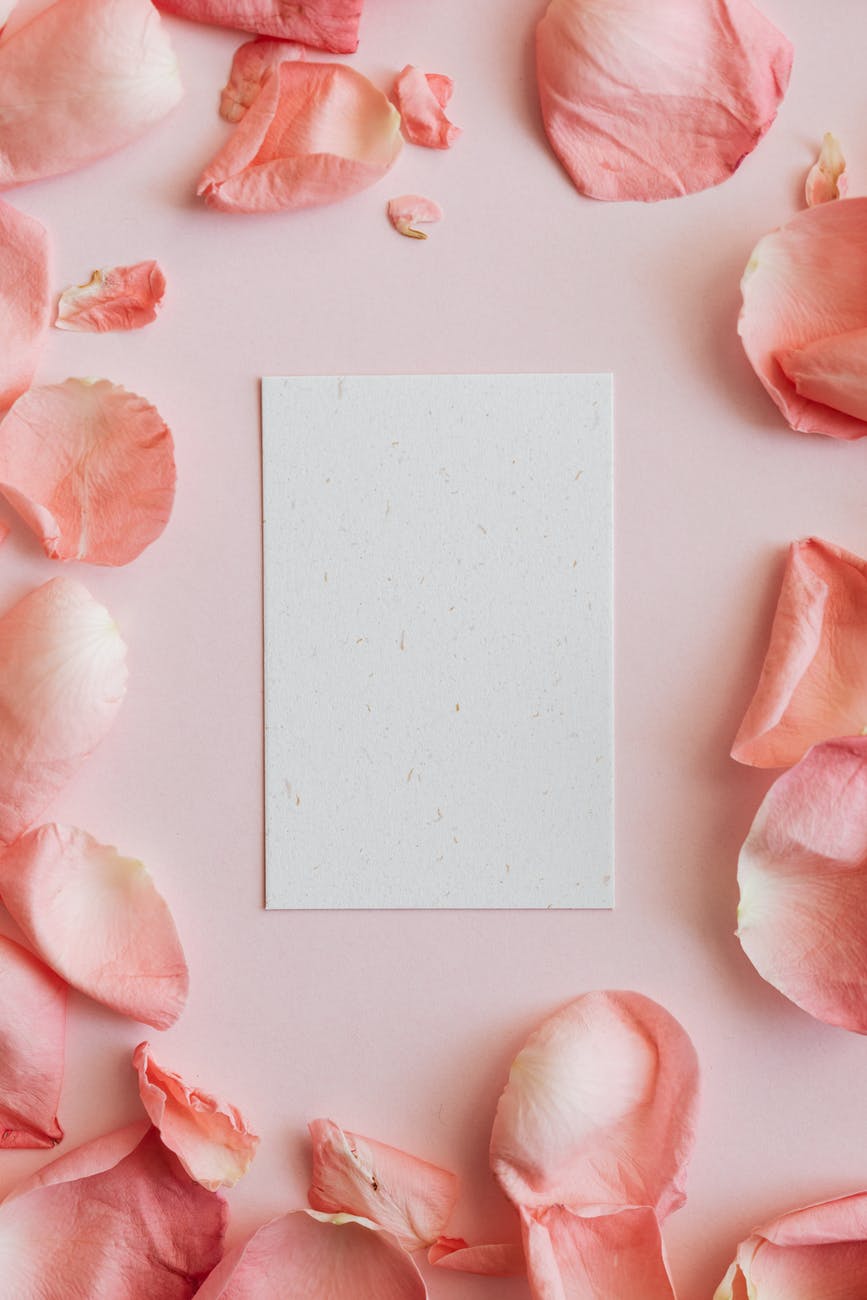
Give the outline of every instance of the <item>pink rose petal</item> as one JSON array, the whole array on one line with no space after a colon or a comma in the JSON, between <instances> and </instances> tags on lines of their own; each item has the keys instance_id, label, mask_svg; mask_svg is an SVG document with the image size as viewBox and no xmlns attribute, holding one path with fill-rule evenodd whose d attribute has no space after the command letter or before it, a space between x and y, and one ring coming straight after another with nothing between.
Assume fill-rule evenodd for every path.
<instances>
[{"instance_id":1,"label":"pink rose petal","mask_svg":"<svg viewBox=\"0 0 867 1300\"><path fill-rule=\"evenodd\" d=\"M430 1263L445 1269L479 1275L498 1276L525 1276L526 1268L523 1250L520 1245L508 1243L472 1246L462 1239L441 1237L429 1248L428 1257Z\"/></svg>"},{"instance_id":2,"label":"pink rose petal","mask_svg":"<svg viewBox=\"0 0 867 1300\"><path fill-rule=\"evenodd\" d=\"M35 371L48 327L50 315L49 245L47 233L40 223L0 200L0 411L4 410L29 387Z\"/></svg>"},{"instance_id":3,"label":"pink rose petal","mask_svg":"<svg viewBox=\"0 0 867 1300\"><path fill-rule=\"evenodd\" d=\"M136 1048L133 1063L138 1072L140 1096L148 1116L159 1131L164 1144L176 1154L186 1172L206 1189L214 1191L221 1187L232 1187L247 1171L253 1159L259 1140L250 1130L242 1115L235 1107L185 1083L179 1075L161 1068L151 1059L149 1046L145 1041Z\"/></svg>"},{"instance_id":4,"label":"pink rose petal","mask_svg":"<svg viewBox=\"0 0 867 1300\"><path fill-rule=\"evenodd\" d=\"M427 1289L412 1259L391 1235L363 1220L344 1215L333 1218L304 1210L287 1214L261 1227L245 1244L228 1252L198 1293L197 1300L261 1300L268 1296L308 1300L426 1300Z\"/></svg>"},{"instance_id":5,"label":"pink rose petal","mask_svg":"<svg viewBox=\"0 0 867 1300\"><path fill-rule=\"evenodd\" d=\"M303 3L287 3L283 0L234 0L159 0L160 8L185 18L296 42L335 53L352 53L357 49L359 24L364 0L307 0Z\"/></svg>"},{"instance_id":6,"label":"pink rose petal","mask_svg":"<svg viewBox=\"0 0 867 1300\"><path fill-rule=\"evenodd\" d=\"M387 215L393 226L400 234L415 239L426 239L428 234L415 228L418 223L434 223L443 219L442 208L434 201L419 195L411 194L389 200L387 207Z\"/></svg>"},{"instance_id":7,"label":"pink rose petal","mask_svg":"<svg viewBox=\"0 0 867 1300\"><path fill-rule=\"evenodd\" d=\"M3 521L0 521L0 546L6 540L10 532L10 526Z\"/></svg>"},{"instance_id":8,"label":"pink rose petal","mask_svg":"<svg viewBox=\"0 0 867 1300\"><path fill-rule=\"evenodd\" d=\"M863 396L853 414L852 391L867 382L862 341L851 339L867 328L867 198L853 198L827 203L802 211L782 227L763 238L754 249L741 283L743 301L738 330L751 365L792 428L844 439L857 439L867 434L867 423L856 412L863 409Z\"/></svg>"},{"instance_id":9,"label":"pink rose petal","mask_svg":"<svg viewBox=\"0 0 867 1300\"><path fill-rule=\"evenodd\" d=\"M234 54L229 80L221 93L220 115L231 123L239 122L260 91L269 72L280 62L305 58L304 47L298 44L265 37L260 37L239 47Z\"/></svg>"},{"instance_id":10,"label":"pink rose petal","mask_svg":"<svg viewBox=\"0 0 867 1300\"><path fill-rule=\"evenodd\" d=\"M41 541L47 556L57 560L77 559L103 565L123 565L133 560L163 532L172 509L176 478L172 435L158 412L142 398L104 380L92 381L69 379L61 384L32 388L16 402L0 426L0 491Z\"/></svg>"},{"instance_id":11,"label":"pink rose petal","mask_svg":"<svg viewBox=\"0 0 867 1300\"><path fill-rule=\"evenodd\" d=\"M806 204L810 207L845 197L848 191L848 178L846 172L846 163L840 143L832 133L825 133L817 161L809 171L805 186Z\"/></svg>"},{"instance_id":12,"label":"pink rose petal","mask_svg":"<svg viewBox=\"0 0 867 1300\"><path fill-rule=\"evenodd\" d=\"M596 199L653 201L694 192L723 182L759 142L773 122L789 80L793 50L787 39L747 0L629 0L590 5L584 0L553 0L537 29L537 72L543 121L552 147L578 190Z\"/></svg>"},{"instance_id":13,"label":"pink rose petal","mask_svg":"<svg viewBox=\"0 0 867 1300\"><path fill-rule=\"evenodd\" d=\"M151 260L128 266L95 270L86 285L68 287L60 296L55 326L60 329L82 332L100 332L138 329L153 321L162 303L166 286L164 273L155 261Z\"/></svg>"},{"instance_id":14,"label":"pink rose petal","mask_svg":"<svg viewBox=\"0 0 867 1300\"><path fill-rule=\"evenodd\" d=\"M175 1157L163 1146L155 1129L139 1124L90 1142L52 1163L14 1191L0 1207L0 1256L3 1260L3 1294L21 1300L189 1300L220 1257L226 1217L225 1202L218 1196L205 1191L186 1175Z\"/></svg>"},{"instance_id":15,"label":"pink rose petal","mask_svg":"<svg viewBox=\"0 0 867 1300\"><path fill-rule=\"evenodd\" d=\"M458 1184L455 1175L395 1148L341 1129L332 1120L318 1119L309 1125L313 1148L313 1174L307 1200L314 1209L330 1213L347 1214L368 1219L395 1236L406 1250L415 1250L430 1245L442 1235L457 1198Z\"/></svg>"},{"instance_id":16,"label":"pink rose petal","mask_svg":"<svg viewBox=\"0 0 867 1300\"><path fill-rule=\"evenodd\" d=\"M0 1148L51 1148L63 1138L63 1132L56 1118L63 1076L66 1021L66 985L32 954L6 937L0 937L0 1100Z\"/></svg>"},{"instance_id":17,"label":"pink rose petal","mask_svg":"<svg viewBox=\"0 0 867 1300\"><path fill-rule=\"evenodd\" d=\"M33 822L109 731L122 701L126 686L125 646L108 611L96 602L80 583L60 577L31 592L0 618L0 845L10 844Z\"/></svg>"},{"instance_id":18,"label":"pink rose petal","mask_svg":"<svg viewBox=\"0 0 867 1300\"><path fill-rule=\"evenodd\" d=\"M0 896L16 923L45 962L72 986L119 1012L160 1029L168 1028L180 1015L188 993L188 972L171 913L142 863L119 855L113 847L102 845L79 829L49 824L23 835L0 856Z\"/></svg>"},{"instance_id":19,"label":"pink rose petal","mask_svg":"<svg viewBox=\"0 0 867 1300\"><path fill-rule=\"evenodd\" d=\"M656 1213L649 1207L630 1207L611 1214L581 1217L558 1204L545 1209L522 1212L528 1275L532 1294L539 1300L646 1300L676 1300L667 1266Z\"/></svg>"},{"instance_id":20,"label":"pink rose petal","mask_svg":"<svg viewBox=\"0 0 867 1300\"><path fill-rule=\"evenodd\" d=\"M135 139L174 108L182 93L177 64L168 36L150 0L57 0L23 23L9 22L0 35L0 189L72 170L105 155Z\"/></svg>"},{"instance_id":21,"label":"pink rose petal","mask_svg":"<svg viewBox=\"0 0 867 1300\"><path fill-rule=\"evenodd\" d=\"M437 149L448 149L462 134L461 129L450 122L444 111L452 95L453 81L442 74L426 74L418 67L407 65L395 80L394 98L401 115L403 130L407 140L414 144Z\"/></svg>"},{"instance_id":22,"label":"pink rose petal","mask_svg":"<svg viewBox=\"0 0 867 1300\"><path fill-rule=\"evenodd\" d=\"M812 537L791 546L767 652L756 691L740 727L731 752L737 761L761 767L783 767L798 761L815 742L839 736L860 734L867 723L867 564L856 555Z\"/></svg>"}]
</instances>

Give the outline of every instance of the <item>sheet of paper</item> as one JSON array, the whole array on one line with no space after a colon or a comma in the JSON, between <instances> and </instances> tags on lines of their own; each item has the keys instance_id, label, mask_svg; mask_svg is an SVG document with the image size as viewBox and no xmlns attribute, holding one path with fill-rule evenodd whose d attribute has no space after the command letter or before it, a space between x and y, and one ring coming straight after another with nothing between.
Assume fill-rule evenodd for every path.
<instances>
[{"instance_id":1,"label":"sheet of paper","mask_svg":"<svg viewBox=\"0 0 867 1300\"><path fill-rule=\"evenodd\" d=\"M612 380L606 374L267 378L263 382L263 457L266 735L266 901L269 908L599 908L613 905L612 589Z\"/></svg>"}]
</instances>

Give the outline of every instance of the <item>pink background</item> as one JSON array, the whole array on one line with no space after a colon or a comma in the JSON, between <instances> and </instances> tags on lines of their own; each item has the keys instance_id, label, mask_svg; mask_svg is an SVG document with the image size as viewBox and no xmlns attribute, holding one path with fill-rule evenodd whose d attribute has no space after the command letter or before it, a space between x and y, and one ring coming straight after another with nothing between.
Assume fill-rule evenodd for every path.
<instances>
[{"instance_id":1,"label":"pink background","mask_svg":"<svg viewBox=\"0 0 867 1300\"><path fill-rule=\"evenodd\" d=\"M579 198L545 146L535 103L531 51L539 0L368 0L356 65L384 86L407 61L456 77L453 115L466 134L449 154L409 148L380 187L333 209L263 217L214 215L193 198L196 175L228 131L215 109L238 35L170 20L188 93L172 117L127 151L77 174L20 190L12 201L47 223L56 242L56 286L85 279L93 267L158 256L169 275L169 295L161 320L138 335L52 336L38 378L103 375L151 398L174 429L180 471L176 511L165 536L127 571L73 569L113 611L130 646L131 691L116 730L51 811L148 862L174 910L190 961L193 993L182 1021L156 1043L157 1059L240 1104L264 1137L253 1171L231 1195L233 1238L305 1199L305 1121L320 1114L456 1169L464 1184L452 1230L480 1240L515 1232L510 1212L487 1172L485 1144L509 1063L529 1029L554 1006L592 987L633 987L663 1002L693 1034L704 1069L704 1096L688 1204L666 1227L680 1300L709 1299L740 1237L756 1222L796 1204L867 1186L863 1109L867 1043L808 1019L757 977L734 939L737 852L769 777L734 765L726 752L758 673L788 540L813 532L866 554L865 447L789 433L746 365L735 331L739 277L755 241L799 207L799 187L825 128L840 134L852 159L853 192L867 187L867 128L863 75L867 11L858 0L766 0L765 8L796 43L793 86L770 137L722 189L657 206L603 205ZM258 376L269 373L614 369L617 411L617 909L612 913L267 913L263 912ZM128 1056L142 1029L73 997L62 1113L67 1148L136 1116L138 1103ZM57 571L18 526L0 554L2 607ZM387 198L416 189L441 201L448 217L425 244L398 238L383 217ZM434 1274L433 1296L519 1300L527 1285ZM2 1190L45 1161L45 1153L2 1153Z\"/></svg>"}]
</instances>

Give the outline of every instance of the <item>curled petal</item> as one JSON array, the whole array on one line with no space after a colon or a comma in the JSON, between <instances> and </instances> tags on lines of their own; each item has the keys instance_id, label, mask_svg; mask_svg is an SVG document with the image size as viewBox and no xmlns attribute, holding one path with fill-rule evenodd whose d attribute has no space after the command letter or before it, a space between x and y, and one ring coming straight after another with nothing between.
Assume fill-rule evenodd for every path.
<instances>
[{"instance_id":1,"label":"curled petal","mask_svg":"<svg viewBox=\"0 0 867 1300\"><path fill-rule=\"evenodd\" d=\"M157 410L142 398L104 380L92 381L69 379L61 384L32 388L17 400L0 427L0 491L40 540L48 557L63 560L77 559L104 565L128 564L162 533L172 510L176 477L172 435Z\"/></svg>"},{"instance_id":2,"label":"curled petal","mask_svg":"<svg viewBox=\"0 0 867 1300\"><path fill-rule=\"evenodd\" d=\"M546 1209L522 1212L528 1277L533 1296L541 1300L623 1300L640 1297L644 1300L676 1300L668 1269L656 1214L648 1207L630 1207L611 1214L588 1217L579 1216L556 1204Z\"/></svg>"},{"instance_id":3,"label":"curled petal","mask_svg":"<svg viewBox=\"0 0 867 1300\"><path fill-rule=\"evenodd\" d=\"M53 1147L64 1135L56 1117L63 1075L66 1016L66 985L32 954L6 937L0 937L0 1101L0 1148Z\"/></svg>"},{"instance_id":4,"label":"curled petal","mask_svg":"<svg viewBox=\"0 0 867 1300\"><path fill-rule=\"evenodd\" d=\"M90 162L134 140L173 108L183 93L171 43L150 0L57 0L22 24L9 23L0 35L0 189L64 172Z\"/></svg>"},{"instance_id":5,"label":"curled petal","mask_svg":"<svg viewBox=\"0 0 867 1300\"><path fill-rule=\"evenodd\" d=\"M132 265L94 271L89 282L81 286L70 286L60 296L55 326L60 329L82 332L100 332L138 329L153 321L162 303L166 285L164 273L155 261L151 260Z\"/></svg>"},{"instance_id":6,"label":"curled petal","mask_svg":"<svg viewBox=\"0 0 867 1300\"><path fill-rule=\"evenodd\" d=\"M415 239L427 239L427 234L415 228L417 223L434 223L442 220L443 214L441 207L432 200L418 195L404 195L388 201L387 214L393 226L400 234Z\"/></svg>"},{"instance_id":7,"label":"curled petal","mask_svg":"<svg viewBox=\"0 0 867 1300\"><path fill-rule=\"evenodd\" d=\"M304 47L298 44L265 37L261 37L244 44L237 49L233 58L229 80L221 93L220 115L231 123L239 122L260 91L269 72L280 62L304 58Z\"/></svg>"},{"instance_id":8,"label":"curled petal","mask_svg":"<svg viewBox=\"0 0 867 1300\"><path fill-rule=\"evenodd\" d=\"M108 611L96 602L81 584L59 577L32 592L0 618L0 845L10 844L31 824L109 731L126 692L125 646Z\"/></svg>"},{"instance_id":9,"label":"curled petal","mask_svg":"<svg viewBox=\"0 0 867 1300\"><path fill-rule=\"evenodd\" d=\"M462 134L461 129L450 122L444 112L453 92L453 81L442 74L426 74L418 67L407 65L395 81L394 98L401 115L404 134L411 143L437 149L448 149Z\"/></svg>"},{"instance_id":10,"label":"curled petal","mask_svg":"<svg viewBox=\"0 0 867 1300\"><path fill-rule=\"evenodd\" d=\"M843 735L859 735L867 723L867 564L856 555L812 537L791 546L767 652L756 691L740 727L731 752L737 761L760 767L779 767L794 764L815 742Z\"/></svg>"},{"instance_id":11,"label":"curled petal","mask_svg":"<svg viewBox=\"0 0 867 1300\"><path fill-rule=\"evenodd\" d=\"M538 1208L559 1204L570 1209L652 1206L662 1218L683 1204L686 1167L693 1144L699 1070L693 1045L680 1024L658 1004L636 993L605 991L586 994L551 1015L535 1030L515 1060L497 1109L491 1141L491 1165L507 1196L519 1207Z\"/></svg>"},{"instance_id":12,"label":"curled petal","mask_svg":"<svg viewBox=\"0 0 867 1300\"><path fill-rule=\"evenodd\" d=\"M832 133L825 133L819 156L807 176L805 190L807 206L811 207L845 197L848 190L848 178L846 174L846 163L840 143Z\"/></svg>"},{"instance_id":13,"label":"curled petal","mask_svg":"<svg viewBox=\"0 0 867 1300\"><path fill-rule=\"evenodd\" d=\"M441 1237L429 1248L428 1257L430 1263L449 1270L489 1276L525 1276L526 1268L523 1251L520 1245L508 1243L472 1246L462 1239Z\"/></svg>"},{"instance_id":14,"label":"curled petal","mask_svg":"<svg viewBox=\"0 0 867 1300\"><path fill-rule=\"evenodd\" d=\"M802 347L779 352L777 359L783 374L792 383L798 396L825 405L867 424L867 327L845 333L815 340Z\"/></svg>"},{"instance_id":15,"label":"curled petal","mask_svg":"<svg viewBox=\"0 0 867 1300\"><path fill-rule=\"evenodd\" d=\"M187 968L171 915L142 863L119 856L115 849L98 843L84 831L51 824L23 835L0 858L0 894L8 911L45 962L75 988L123 1014L163 1030L175 1022L186 1001L188 982Z\"/></svg>"},{"instance_id":16,"label":"curled petal","mask_svg":"<svg viewBox=\"0 0 867 1300\"><path fill-rule=\"evenodd\" d=\"M352 53L357 49L359 24L364 0L307 0L303 3L287 3L283 0L159 0L160 8L189 19L291 41L336 53Z\"/></svg>"},{"instance_id":17,"label":"curled petal","mask_svg":"<svg viewBox=\"0 0 867 1300\"><path fill-rule=\"evenodd\" d=\"M3 1287L16 1300L71 1300L71 1296L126 1300L188 1300L220 1257L227 1213L221 1197L205 1191L186 1175L176 1158L163 1146L155 1130L145 1125L135 1125L91 1142L58 1159L13 1191L0 1208L0 1256L3 1260Z\"/></svg>"},{"instance_id":18,"label":"curled petal","mask_svg":"<svg viewBox=\"0 0 867 1300\"><path fill-rule=\"evenodd\" d=\"M46 335L50 316L49 249L48 237L43 225L0 200L0 411L5 410L27 389L32 379Z\"/></svg>"}]
</instances>

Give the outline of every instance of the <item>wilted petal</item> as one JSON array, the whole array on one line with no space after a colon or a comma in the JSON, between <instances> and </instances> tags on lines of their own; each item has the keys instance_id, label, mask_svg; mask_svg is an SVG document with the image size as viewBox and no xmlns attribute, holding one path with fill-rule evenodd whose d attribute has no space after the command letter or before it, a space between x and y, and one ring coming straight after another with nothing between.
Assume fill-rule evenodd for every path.
<instances>
[{"instance_id":1,"label":"wilted petal","mask_svg":"<svg viewBox=\"0 0 867 1300\"><path fill-rule=\"evenodd\" d=\"M464 1239L440 1237L429 1249L428 1258L430 1263L449 1270L489 1276L524 1276L526 1268L523 1250L520 1245L508 1243L484 1245L469 1245Z\"/></svg>"},{"instance_id":2,"label":"wilted petal","mask_svg":"<svg viewBox=\"0 0 867 1300\"><path fill-rule=\"evenodd\" d=\"M448 149L461 134L461 129L450 122L444 112L453 92L453 81L442 74L426 74L418 67L407 65L395 80L394 98L401 115L404 134L411 143L437 149Z\"/></svg>"},{"instance_id":3,"label":"wilted petal","mask_svg":"<svg viewBox=\"0 0 867 1300\"><path fill-rule=\"evenodd\" d=\"M812 537L791 546L767 652L757 688L735 740L731 755L740 762L762 767L779 767L794 764L815 742L839 736L860 734L867 724L867 564L855 555Z\"/></svg>"},{"instance_id":4,"label":"wilted petal","mask_svg":"<svg viewBox=\"0 0 867 1300\"><path fill-rule=\"evenodd\" d=\"M185 18L296 42L335 53L352 53L357 49L359 22L364 0L307 0L303 3L287 3L283 0L170 0L159 0L159 7Z\"/></svg>"},{"instance_id":5,"label":"wilted petal","mask_svg":"<svg viewBox=\"0 0 867 1300\"><path fill-rule=\"evenodd\" d=\"M56 1117L63 1075L66 1016L66 985L32 954L6 937L0 937L0 1148L53 1147L64 1136Z\"/></svg>"},{"instance_id":6,"label":"wilted petal","mask_svg":"<svg viewBox=\"0 0 867 1300\"><path fill-rule=\"evenodd\" d=\"M96 602L80 583L60 577L29 593L0 619L0 845L11 843L34 821L110 729L126 691L125 646L108 611Z\"/></svg>"},{"instance_id":7,"label":"wilted petal","mask_svg":"<svg viewBox=\"0 0 867 1300\"><path fill-rule=\"evenodd\" d=\"M400 150L399 115L382 93L352 67L336 64L298 61L280 63L265 79L261 91L230 138L202 174L197 190L209 206L231 212L259 212L301 208L336 202L377 182L389 169Z\"/></svg>"},{"instance_id":8,"label":"wilted petal","mask_svg":"<svg viewBox=\"0 0 867 1300\"><path fill-rule=\"evenodd\" d=\"M267 76L274 66L284 61L304 58L304 47L298 44L265 37L260 37L239 47L234 54L229 80L221 93L220 115L229 122L236 123L245 115L247 109L258 95Z\"/></svg>"},{"instance_id":9,"label":"wilted petal","mask_svg":"<svg viewBox=\"0 0 867 1300\"><path fill-rule=\"evenodd\" d=\"M158 264L151 260L128 266L95 270L86 285L68 287L60 297L55 325L60 329L82 332L97 332L138 329L153 321L162 302L166 286L165 276Z\"/></svg>"},{"instance_id":10,"label":"wilted petal","mask_svg":"<svg viewBox=\"0 0 867 1300\"><path fill-rule=\"evenodd\" d=\"M442 220L443 214L441 207L432 200L419 195L410 194L389 200L387 207L387 215L395 229L402 235L416 239L427 239L427 234L415 228L418 223L434 223Z\"/></svg>"},{"instance_id":11,"label":"wilted petal","mask_svg":"<svg viewBox=\"0 0 867 1300\"><path fill-rule=\"evenodd\" d=\"M535 1300L659 1300L676 1300L668 1270L656 1215L649 1207L630 1207L611 1214L589 1217L576 1216L563 1206L556 1205L542 1210L522 1211L528 1279Z\"/></svg>"},{"instance_id":12,"label":"wilted petal","mask_svg":"<svg viewBox=\"0 0 867 1300\"><path fill-rule=\"evenodd\" d=\"M4 410L27 389L33 377L44 341L50 317L49 252L48 237L43 225L0 200L0 411Z\"/></svg>"},{"instance_id":13,"label":"wilted petal","mask_svg":"<svg viewBox=\"0 0 867 1300\"><path fill-rule=\"evenodd\" d=\"M220 1197L205 1191L185 1174L176 1158L163 1146L155 1129L137 1124L87 1144L53 1162L15 1190L0 1207L0 1256L3 1262L3 1293L18 1300L144 1300L188 1300L220 1257L226 1216L225 1205Z\"/></svg>"},{"instance_id":14,"label":"wilted petal","mask_svg":"<svg viewBox=\"0 0 867 1300\"><path fill-rule=\"evenodd\" d=\"M393 1237L363 1220L340 1214L334 1218L304 1210L290 1213L263 1226L244 1245L229 1251L199 1291L197 1300L261 1300L265 1296L282 1296L308 1300L426 1300L427 1290L415 1264Z\"/></svg>"},{"instance_id":15,"label":"wilted petal","mask_svg":"<svg viewBox=\"0 0 867 1300\"><path fill-rule=\"evenodd\" d=\"M129 143L166 115L182 96L177 64L168 37L150 0L57 0L23 25L8 24L0 36L0 187L6 187L72 170Z\"/></svg>"},{"instance_id":16,"label":"wilted petal","mask_svg":"<svg viewBox=\"0 0 867 1300\"><path fill-rule=\"evenodd\" d=\"M747 0L653 0L608 0L603 4L577 0L553 0L537 29L537 71L543 120L551 145L578 190L600 200L659 200L701 190L724 181L749 154L772 124L789 80L792 58L791 43Z\"/></svg>"},{"instance_id":17,"label":"wilted petal","mask_svg":"<svg viewBox=\"0 0 867 1300\"><path fill-rule=\"evenodd\" d=\"M78 559L104 565L128 564L162 533L172 510L176 478L172 435L157 410L142 398L108 381L67 380L60 384L30 389L16 402L0 426L0 491L41 541L48 557L61 560Z\"/></svg>"},{"instance_id":18,"label":"wilted petal","mask_svg":"<svg viewBox=\"0 0 867 1300\"><path fill-rule=\"evenodd\" d=\"M817 161L810 170L806 179L805 192L807 205L811 207L845 197L848 190L848 178L846 174L846 163L840 143L832 133L825 133Z\"/></svg>"}]
</instances>

